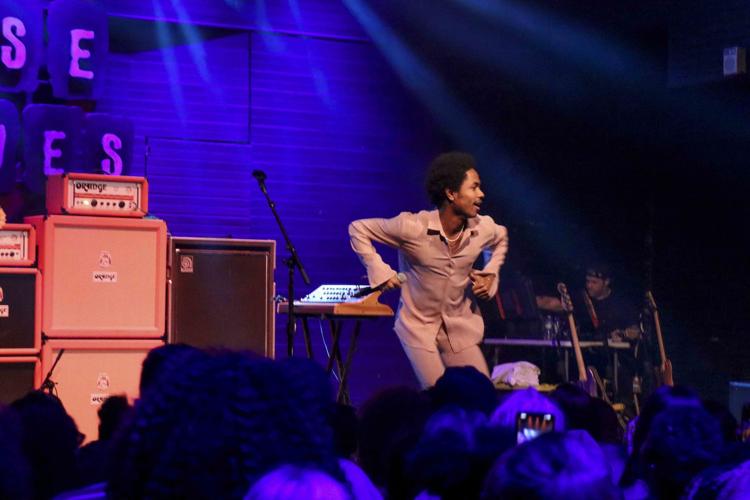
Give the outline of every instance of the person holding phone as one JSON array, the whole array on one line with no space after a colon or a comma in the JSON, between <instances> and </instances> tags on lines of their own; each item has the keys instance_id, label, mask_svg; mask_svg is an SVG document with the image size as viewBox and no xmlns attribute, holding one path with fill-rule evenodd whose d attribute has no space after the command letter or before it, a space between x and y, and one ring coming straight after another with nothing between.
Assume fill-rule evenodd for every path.
<instances>
[{"instance_id":1,"label":"person holding phone","mask_svg":"<svg viewBox=\"0 0 750 500\"><path fill-rule=\"evenodd\" d=\"M518 444L531 440L541 435L555 430L555 421L554 414L550 413L544 413L526 412L522 411L517 413L516 424L516 435Z\"/></svg>"},{"instance_id":2,"label":"person holding phone","mask_svg":"<svg viewBox=\"0 0 750 500\"><path fill-rule=\"evenodd\" d=\"M352 222L349 227L351 246L366 268L370 285L384 290L403 288L394 329L422 387L431 387L445 371L446 366L472 366L489 377L487 365L479 346L483 336L484 323L474 298L488 299L496 293L498 286L498 273L507 252L508 240L506 228L495 223L491 216L478 215L484 196L474 158L464 152L450 152L436 157L430 165L426 185L429 196L436 209L416 213L404 212L390 219L363 219ZM384 262L374 247L374 241L398 249L400 274ZM490 257L482 270L474 270L472 266L484 249L490 250Z\"/></svg>"}]
</instances>

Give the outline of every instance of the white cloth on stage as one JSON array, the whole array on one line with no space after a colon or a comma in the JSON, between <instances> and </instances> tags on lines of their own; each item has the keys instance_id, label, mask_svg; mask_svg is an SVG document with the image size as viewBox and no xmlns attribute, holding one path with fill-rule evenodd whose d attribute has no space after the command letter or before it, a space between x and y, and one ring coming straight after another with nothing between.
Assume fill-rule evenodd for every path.
<instances>
[{"instance_id":1,"label":"white cloth on stage","mask_svg":"<svg viewBox=\"0 0 750 500\"><path fill-rule=\"evenodd\" d=\"M517 362L500 364L495 366L492 371L491 378L494 382L501 382L513 386L533 386L535 387L539 385L539 377L541 370L535 365L526 361L519 361Z\"/></svg>"}]
</instances>

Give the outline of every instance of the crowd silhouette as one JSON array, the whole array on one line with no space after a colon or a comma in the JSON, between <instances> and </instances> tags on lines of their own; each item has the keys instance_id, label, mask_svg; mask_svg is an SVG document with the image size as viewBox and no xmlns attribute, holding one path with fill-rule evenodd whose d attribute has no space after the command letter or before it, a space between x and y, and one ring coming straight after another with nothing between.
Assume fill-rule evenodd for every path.
<instances>
[{"instance_id":1,"label":"crowd silhouette","mask_svg":"<svg viewBox=\"0 0 750 500\"><path fill-rule=\"evenodd\" d=\"M168 498L307 499L606 499L750 499L750 447L741 441L736 420L722 404L702 400L686 387L660 387L646 402L639 417L624 430L612 407L568 383L545 395L531 388L498 395L491 382L472 367L449 368L435 386L423 392L400 386L378 393L358 409L333 402L333 391L325 371L311 361L294 358L276 361L241 352L200 349L180 344L163 346L150 352L143 364L140 397L131 405L125 397L111 396L100 408L99 438L81 447L84 438L58 398L36 390L0 409L0 499Z\"/></svg>"}]
</instances>

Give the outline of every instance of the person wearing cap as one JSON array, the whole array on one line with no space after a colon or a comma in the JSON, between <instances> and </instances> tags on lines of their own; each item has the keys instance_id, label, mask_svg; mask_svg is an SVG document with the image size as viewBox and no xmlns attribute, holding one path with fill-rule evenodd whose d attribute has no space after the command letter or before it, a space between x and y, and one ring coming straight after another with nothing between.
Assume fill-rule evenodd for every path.
<instances>
[{"instance_id":1,"label":"person wearing cap","mask_svg":"<svg viewBox=\"0 0 750 500\"><path fill-rule=\"evenodd\" d=\"M638 311L612 288L612 279L608 266L601 264L588 266L585 277L585 287L579 294L573 294L574 309L581 336L616 341L634 341L640 337L639 318ZM535 299L540 310L555 312L564 312L559 297L539 296Z\"/></svg>"},{"instance_id":2,"label":"person wearing cap","mask_svg":"<svg viewBox=\"0 0 750 500\"><path fill-rule=\"evenodd\" d=\"M608 266L601 264L588 266L585 279L585 289L581 295L587 317L587 323L591 325L600 338L606 338L613 341L635 341L640 337L639 318L637 310L612 289L612 279Z\"/></svg>"},{"instance_id":3,"label":"person wearing cap","mask_svg":"<svg viewBox=\"0 0 750 500\"><path fill-rule=\"evenodd\" d=\"M587 268L585 288L582 297L590 324L601 339L617 342L630 342L631 349L620 351L618 358L618 394L613 395L627 406L629 413L638 412L633 399L640 393L644 375L643 356L637 347L641 338L641 330L639 324L639 312L635 307L612 289L612 280L609 268L601 263ZM600 366L607 366L609 357L599 360ZM607 370L610 376L614 376L614 365Z\"/></svg>"},{"instance_id":4,"label":"person wearing cap","mask_svg":"<svg viewBox=\"0 0 750 500\"><path fill-rule=\"evenodd\" d=\"M474 298L488 299L496 294L498 286L498 273L506 255L508 243L507 230L487 215L478 215L484 196L474 158L467 153L452 152L440 155L432 161L427 178L427 191L436 210L415 212L404 212L390 219L377 218L356 220L349 225L350 244L366 268L370 286L384 290L402 288L395 327L396 333L422 387L432 387L448 366L472 366L489 377L487 364L479 345L483 338L484 322ZM374 241L398 249L400 274L384 261L374 247ZM473 269L473 264L486 248L491 255L481 270Z\"/></svg>"},{"instance_id":5,"label":"person wearing cap","mask_svg":"<svg viewBox=\"0 0 750 500\"><path fill-rule=\"evenodd\" d=\"M596 263L587 267L585 277L585 288L572 296L576 321L580 330L579 335L584 339L606 340L613 342L628 342L634 347L641 338L638 310L613 288L613 279L609 268L606 264ZM641 362L635 349L618 350L618 390L617 398L630 408L634 388L640 385ZM586 352L586 364L595 366L602 375L612 379L614 375L614 368L611 357L606 350L592 350ZM557 297L540 296L536 298L538 307L544 311L563 312L562 304ZM639 377L636 384L635 376Z\"/></svg>"}]
</instances>

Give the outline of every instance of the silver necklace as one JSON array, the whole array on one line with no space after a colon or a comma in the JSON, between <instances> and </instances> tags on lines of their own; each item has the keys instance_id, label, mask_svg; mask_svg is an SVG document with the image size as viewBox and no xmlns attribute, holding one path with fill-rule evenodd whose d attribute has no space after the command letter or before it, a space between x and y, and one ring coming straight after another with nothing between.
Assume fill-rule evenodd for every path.
<instances>
[{"instance_id":1,"label":"silver necklace","mask_svg":"<svg viewBox=\"0 0 750 500\"><path fill-rule=\"evenodd\" d=\"M445 238L448 243L454 243L460 239L464 231L465 227L465 222L462 226L461 230L458 234L458 235L453 238L452 239L447 237L447 235L446 234Z\"/></svg>"}]
</instances>

